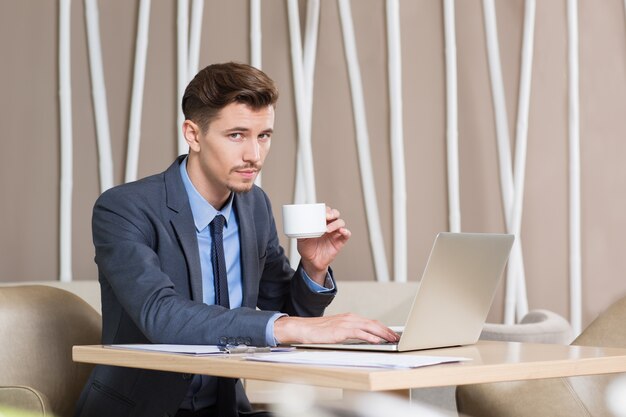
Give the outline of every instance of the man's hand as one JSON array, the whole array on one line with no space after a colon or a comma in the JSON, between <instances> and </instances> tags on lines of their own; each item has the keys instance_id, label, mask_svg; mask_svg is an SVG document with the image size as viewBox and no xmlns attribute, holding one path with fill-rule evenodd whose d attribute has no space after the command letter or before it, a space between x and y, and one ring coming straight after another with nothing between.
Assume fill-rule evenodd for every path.
<instances>
[{"instance_id":1,"label":"man's hand","mask_svg":"<svg viewBox=\"0 0 626 417\"><path fill-rule=\"evenodd\" d=\"M318 238L302 239L298 239L297 244L297 248L300 255L303 268L311 279L323 286L329 266L351 236L351 232L345 227L346 224L344 220L339 218L340 214L338 210L327 207L326 210L327 230L325 234Z\"/></svg>"},{"instance_id":2,"label":"man's hand","mask_svg":"<svg viewBox=\"0 0 626 417\"><path fill-rule=\"evenodd\" d=\"M274 324L274 334L277 341L282 344L293 343L340 343L350 339L359 339L371 343L379 343L385 341L396 342L400 339L396 333L376 320L372 320L350 313L342 314L324 317L293 317L285 316L278 319Z\"/></svg>"}]
</instances>

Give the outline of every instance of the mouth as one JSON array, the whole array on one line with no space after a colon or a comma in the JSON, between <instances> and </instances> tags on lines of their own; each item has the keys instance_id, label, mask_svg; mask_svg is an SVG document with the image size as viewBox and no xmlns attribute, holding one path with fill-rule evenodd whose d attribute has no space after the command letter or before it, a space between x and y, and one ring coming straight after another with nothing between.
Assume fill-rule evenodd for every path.
<instances>
[{"instance_id":1,"label":"mouth","mask_svg":"<svg viewBox=\"0 0 626 417\"><path fill-rule=\"evenodd\" d=\"M258 170L254 169L243 169L239 170L235 170L236 173L245 178L248 179L256 177Z\"/></svg>"}]
</instances>

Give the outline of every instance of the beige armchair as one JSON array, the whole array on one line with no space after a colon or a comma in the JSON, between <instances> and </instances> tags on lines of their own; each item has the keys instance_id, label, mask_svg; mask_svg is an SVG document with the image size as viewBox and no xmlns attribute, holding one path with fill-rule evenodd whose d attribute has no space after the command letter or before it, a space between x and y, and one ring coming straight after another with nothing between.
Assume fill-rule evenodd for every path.
<instances>
[{"instance_id":1,"label":"beige armchair","mask_svg":"<svg viewBox=\"0 0 626 417\"><path fill-rule=\"evenodd\" d=\"M606 405L605 397L606 386L616 377L609 375L590 376L488 384L478 384L458 387L456 393L457 407L460 412L477 417L561 417L592 417L612 416ZM626 330L624 326L626 319L626 297L614 304L587 327L580 336L573 341L571 345L580 345L610 347L626 347Z\"/></svg>"},{"instance_id":2,"label":"beige armchair","mask_svg":"<svg viewBox=\"0 0 626 417\"><path fill-rule=\"evenodd\" d=\"M95 310L79 297L69 292L56 288L37 285L0 287L0 408L9 407L33 412L39 415L65 417L73 414L76 401L93 366L74 363L71 356L72 346L78 344L99 344L101 336L101 317Z\"/></svg>"},{"instance_id":3,"label":"beige armchair","mask_svg":"<svg viewBox=\"0 0 626 417\"><path fill-rule=\"evenodd\" d=\"M480 340L513 341L531 343L569 344L572 340L572 329L570 323L560 315L549 310L537 309L527 313L518 324L511 324L485 323L480 336Z\"/></svg>"}]
</instances>

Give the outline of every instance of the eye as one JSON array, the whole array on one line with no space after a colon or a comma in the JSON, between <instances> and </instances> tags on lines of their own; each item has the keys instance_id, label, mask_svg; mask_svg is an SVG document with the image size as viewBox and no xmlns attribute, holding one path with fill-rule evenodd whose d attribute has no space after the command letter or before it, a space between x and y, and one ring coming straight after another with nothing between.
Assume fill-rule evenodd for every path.
<instances>
[{"instance_id":1,"label":"eye","mask_svg":"<svg viewBox=\"0 0 626 417\"><path fill-rule=\"evenodd\" d=\"M243 135L239 132L233 132L228 135L230 139L237 140L241 140L243 139Z\"/></svg>"},{"instance_id":2,"label":"eye","mask_svg":"<svg viewBox=\"0 0 626 417\"><path fill-rule=\"evenodd\" d=\"M267 142L271 139L271 135L268 133L263 133L258 136L258 140L262 142Z\"/></svg>"}]
</instances>

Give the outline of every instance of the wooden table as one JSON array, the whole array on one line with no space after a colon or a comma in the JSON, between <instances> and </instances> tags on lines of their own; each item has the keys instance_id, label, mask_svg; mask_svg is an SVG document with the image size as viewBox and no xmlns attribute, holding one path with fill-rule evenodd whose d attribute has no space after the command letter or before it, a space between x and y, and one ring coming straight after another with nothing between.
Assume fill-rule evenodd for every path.
<instances>
[{"instance_id":1,"label":"wooden table","mask_svg":"<svg viewBox=\"0 0 626 417\"><path fill-rule=\"evenodd\" d=\"M396 354L405 355L465 356L473 359L467 362L445 364L408 370L394 370L370 368L354 368L268 363L242 360L244 355L197 356L117 349L99 345L91 346L73 346L73 361L81 362L176 372L295 383L362 391L394 391L418 388L492 382L626 372L626 349L503 342L481 341L476 345Z\"/></svg>"}]
</instances>

